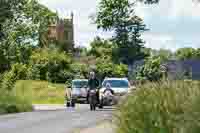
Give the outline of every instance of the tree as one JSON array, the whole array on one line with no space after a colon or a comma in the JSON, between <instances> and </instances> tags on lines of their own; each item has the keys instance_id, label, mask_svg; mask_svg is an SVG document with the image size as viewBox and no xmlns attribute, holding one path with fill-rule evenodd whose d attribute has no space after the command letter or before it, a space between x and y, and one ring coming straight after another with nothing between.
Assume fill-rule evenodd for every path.
<instances>
[{"instance_id":1,"label":"tree","mask_svg":"<svg viewBox=\"0 0 200 133\"><path fill-rule=\"evenodd\" d=\"M130 3L129 0L101 0L101 1L98 7L97 15L95 21L96 25L97 23L97 28L102 28L103 30L110 31L114 31L114 35L112 40L117 46L116 50L114 51L114 55L118 55L117 60L118 58L118 62L122 62L126 64L131 64L136 60L144 58L145 56L144 52L142 51L143 47L143 41L141 38L141 32L146 31L146 27L143 23L142 19L135 15L133 7L134 7L135 3Z\"/></svg>"},{"instance_id":2,"label":"tree","mask_svg":"<svg viewBox=\"0 0 200 133\"><path fill-rule=\"evenodd\" d=\"M159 56L162 60L166 60L165 61L170 59L173 58L174 54L171 50L165 49L161 49L157 50L153 49L149 49L149 51L148 51L151 56Z\"/></svg>"},{"instance_id":3,"label":"tree","mask_svg":"<svg viewBox=\"0 0 200 133\"><path fill-rule=\"evenodd\" d=\"M176 53L176 57L180 60L195 59L200 59L200 55L199 57L200 53L199 55L200 51L199 53L200 50L199 49L189 48L181 48L177 50Z\"/></svg>"},{"instance_id":4,"label":"tree","mask_svg":"<svg viewBox=\"0 0 200 133\"><path fill-rule=\"evenodd\" d=\"M96 37L91 43L91 45L90 43L91 48L88 52L88 55L97 57L108 56L112 58L112 51L115 46L113 43L108 40L105 40L99 37Z\"/></svg>"},{"instance_id":5,"label":"tree","mask_svg":"<svg viewBox=\"0 0 200 133\"><path fill-rule=\"evenodd\" d=\"M53 21L57 18L57 14L52 12L46 7L40 4L39 4L37 0L3 0L1 5L0 6L1 15L0 16L0 24L1 34L4 34L4 39L7 39L11 33L13 31L18 34L13 35L12 33L12 36L16 37L13 39L16 39L17 43L24 41L34 42L37 41L45 44L40 44L42 45L46 45L45 42L47 40L41 40L47 37L46 36L48 28L49 23Z\"/></svg>"},{"instance_id":6,"label":"tree","mask_svg":"<svg viewBox=\"0 0 200 133\"><path fill-rule=\"evenodd\" d=\"M0 38L1 40L4 36L3 30L3 26L2 26L4 22L5 24L6 20L11 19L13 18L14 10L13 11L14 7L13 5L15 5L17 8L17 3L19 2L14 2L17 0L1 0L0 3Z\"/></svg>"},{"instance_id":7,"label":"tree","mask_svg":"<svg viewBox=\"0 0 200 133\"><path fill-rule=\"evenodd\" d=\"M127 65L121 64L114 64L111 59L110 59L106 57L103 58L102 56L101 58L97 58L97 64L96 68L97 76L101 81L106 77L126 77L128 73L128 69Z\"/></svg>"},{"instance_id":8,"label":"tree","mask_svg":"<svg viewBox=\"0 0 200 133\"><path fill-rule=\"evenodd\" d=\"M1 73L11 68L11 65L17 62L22 63L28 63L29 58L31 54L32 49L36 46L38 46L38 42L43 42L38 40L40 40L40 35L44 35L42 33L46 32L47 28L47 24L49 21L51 17L56 16L56 14L51 12L49 9L41 5L35 0L3 0L5 1L1 1L0 8L0 42L0 61L1 59L0 68L0 73Z\"/></svg>"},{"instance_id":9,"label":"tree","mask_svg":"<svg viewBox=\"0 0 200 133\"><path fill-rule=\"evenodd\" d=\"M200 49L199 47L196 51L196 55L199 60L200 58Z\"/></svg>"},{"instance_id":10,"label":"tree","mask_svg":"<svg viewBox=\"0 0 200 133\"><path fill-rule=\"evenodd\" d=\"M33 53L31 57L30 64L29 64L31 67L31 79L35 79L46 80L53 82L56 82L63 83L69 79L72 79L73 77L73 73L69 72L71 71L70 64L72 63L71 61L71 57L64 52L54 49L55 50L48 49L44 49L44 48L42 49L38 49L35 51Z\"/></svg>"},{"instance_id":11,"label":"tree","mask_svg":"<svg viewBox=\"0 0 200 133\"><path fill-rule=\"evenodd\" d=\"M152 56L154 57L150 57L146 59L145 64L141 67L137 73L136 78L138 80L145 80L156 81L161 79L162 77L162 73L160 67L163 62L163 60L158 56Z\"/></svg>"}]
</instances>

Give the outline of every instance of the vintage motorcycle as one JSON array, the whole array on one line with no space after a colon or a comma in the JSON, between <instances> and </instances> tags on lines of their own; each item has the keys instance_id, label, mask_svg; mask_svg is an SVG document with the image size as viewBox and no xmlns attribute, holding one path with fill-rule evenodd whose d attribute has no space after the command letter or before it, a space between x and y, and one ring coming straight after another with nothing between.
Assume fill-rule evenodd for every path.
<instances>
[{"instance_id":1,"label":"vintage motorcycle","mask_svg":"<svg viewBox=\"0 0 200 133\"><path fill-rule=\"evenodd\" d=\"M99 108L103 108L103 106L111 106L115 104L116 102L114 95L114 91L110 89L105 89L101 97Z\"/></svg>"}]
</instances>

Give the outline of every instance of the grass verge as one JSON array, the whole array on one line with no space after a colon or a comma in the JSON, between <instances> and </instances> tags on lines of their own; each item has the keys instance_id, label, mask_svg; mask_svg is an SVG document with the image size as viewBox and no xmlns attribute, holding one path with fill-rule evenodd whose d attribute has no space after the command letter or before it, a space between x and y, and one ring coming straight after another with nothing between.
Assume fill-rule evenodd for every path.
<instances>
[{"instance_id":1,"label":"grass verge","mask_svg":"<svg viewBox=\"0 0 200 133\"><path fill-rule=\"evenodd\" d=\"M17 95L26 96L28 96L31 100L33 104L64 104L65 97L65 91L64 84L56 84L50 83L46 81L42 81L24 80L20 80L19 82L18 80L15 86L15 90Z\"/></svg>"},{"instance_id":2,"label":"grass verge","mask_svg":"<svg viewBox=\"0 0 200 133\"><path fill-rule=\"evenodd\" d=\"M13 91L9 91L9 92L1 90L0 97L0 114L13 113L25 112L32 111L33 107L32 109L32 103L29 97L25 96L15 95L17 94Z\"/></svg>"},{"instance_id":3,"label":"grass verge","mask_svg":"<svg viewBox=\"0 0 200 133\"><path fill-rule=\"evenodd\" d=\"M200 82L196 81L163 81L156 83L148 83L137 87L137 90L132 93L128 98L119 105L119 110L116 114L116 121L117 133L177 133L198 133L200 130L200 87Z\"/></svg>"}]
</instances>

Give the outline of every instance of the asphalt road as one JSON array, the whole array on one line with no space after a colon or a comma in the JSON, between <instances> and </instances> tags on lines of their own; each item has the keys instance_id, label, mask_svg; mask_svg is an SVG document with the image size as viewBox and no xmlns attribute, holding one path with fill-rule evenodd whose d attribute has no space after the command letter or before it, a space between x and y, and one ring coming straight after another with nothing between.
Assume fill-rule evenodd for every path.
<instances>
[{"instance_id":1,"label":"asphalt road","mask_svg":"<svg viewBox=\"0 0 200 133\"><path fill-rule=\"evenodd\" d=\"M36 110L38 111L33 112L14 114L4 115L0 116L0 133L72 133L75 131L74 130L91 127L96 125L98 123L105 120L111 119L113 109L109 108L100 110L98 110L94 112L89 111L89 105L80 105L74 109L61 107L54 110L52 106L51 109ZM37 107L37 109L40 109L42 107Z\"/></svg>"}]
</instances>

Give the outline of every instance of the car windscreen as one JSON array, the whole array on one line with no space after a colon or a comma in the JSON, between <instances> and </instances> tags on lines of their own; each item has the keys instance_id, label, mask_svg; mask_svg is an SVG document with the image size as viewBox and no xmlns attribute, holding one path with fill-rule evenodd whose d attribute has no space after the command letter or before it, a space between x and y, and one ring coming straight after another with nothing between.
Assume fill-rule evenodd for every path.
<instances>
[{"instance_id":1,"label":"car windscreen","mask_svg":"<svg viewBox=\"0 0 200 133\"><path fill-rule=\"evenodd\" d=\"M88 85L88 82L86 81L73 81L72 83L72 87L75 88L80 88L84 87Z\"/></svg>"},{"instance_id":2,"label":"car windscreen","mask_svg":"<svg viewBox=\"0 0 200 133\"><path fill-rule=\"evenodd\" d=\"M129 85L128 81L124 80L107 80L103 82L103 87L106 87L107 82L108 83L112 86L110 87L117 88L128 88L129 86Z\"/></svg>"}]
</instances>

